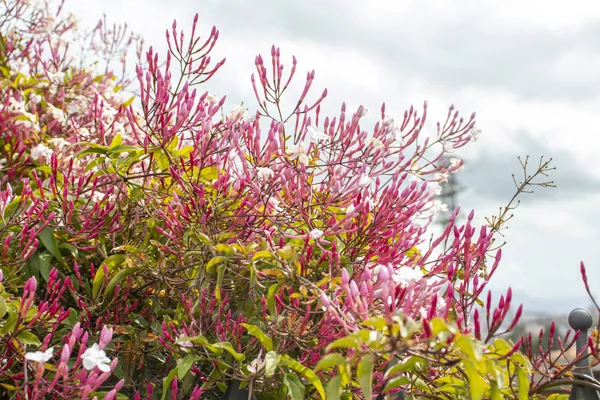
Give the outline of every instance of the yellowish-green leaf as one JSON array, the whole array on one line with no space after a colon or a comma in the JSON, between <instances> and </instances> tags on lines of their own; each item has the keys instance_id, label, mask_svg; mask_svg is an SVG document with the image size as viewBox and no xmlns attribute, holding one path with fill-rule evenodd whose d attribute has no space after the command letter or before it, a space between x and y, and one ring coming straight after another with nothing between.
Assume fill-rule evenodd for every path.
<instances>
[{"instance_id":1,"label":"yellowish-green leaf","mask_svg":"<svg viewBox=\"0 0 600 400\"><path fill-rule=\"evenodd\" d=\"M218 265L227 261L227 258L223 256L215 256L217 257L213 257L211 260L210 259L206 265L206 271L207 273L211 273L213 271L214 267Z\"/></svg>"},{"instance_id":2,"label":"yellowish-green leaf","mask_svg":"<svg viewBox=\"0 0 600 400\"><path fill-rule=\"evenodd\" d=\"M207 167L202 169L200 173L201 177L207 180L214 180L218 178L218 169L215 167Z\"/></svg>"},{"instance_id":3,"label":"yellowish-green leaf","mask_svg":"<svg viewBox=\"0 0 600 400\"><path fill-rule=\"evenodd\" d=\"M179 382L183 379L195 362L201 359L201 357L197 355L192 354L188 354L179 362L176 369L177 369L177 375Z\"/></svg>"},{"instance_id":4,"label":"yellowish-green leaf","mask_svg":"<svg viewBox=\"0 0 600 400\"><path fill-rule=\"evenodd\" d=\"M276 369L280 362L281 358L280 354L279 356L275 351L268 351L265 357L265 375L268 377L273 375Z\"/></svg>"},{"instance_id":5,"label":"yellowish-green leaf","mask_svg":"<svg viewBox=\"0 0 600 400\"><path fill-rule=\"evenodd\" d=\"M350 348L354 349L359 350L361 346L361 340L356 336L347 336L336 340L327 346L327 352L337 348Z\"/></svg>"},{"instance_id":6,"label":"yellowish-green leaf","mask_svg":"<svg viewBox=\"0 0 600 400\"><path fill-rule=\"evenodd\" d=\"M247 329L249 334L257 338L263 345L267 351L273 351L273 344L272 339L267 336L261 329L255 326L250 324L243 323L240 325Z\"/></svg>"},{"instance_id":7,"label":"yellowish-green leaf","mask_svg":"<svg viewBox=\"0 0 600 400\"><path fill-rule=\"evenodd\" d=\"M518 392L519 400L527 400L529 395L530 383L529 378L527 372L523 369L521 367L517 366L518 388Z\"/></svg>"},{"instance_id":8,"label":"yellowish-green leaf","mask_svg":"<svg viewBox=\"0 0 600 400\"><path fill-rule=\"evenodd\" d=\"M393 366L386 371L384 377L389 377L401 372L412 372L419 371L427 365L426 361L422 358L417 356L409 356L404 360Z\"/></svg>"},{"instance_id":9,"label":"yellowish-green leaf","mask_svg":"<svg viewBox=\"0 0 600 400\"><path fill-rule=\"evenodd\" d=\"M121 134L116 134L118 135L115 135L109 146L109 150L111 150L116 147L119 146L121 146L123 141Z\"/></svg>"},{"instance_id":10,"label":"yellowish-green leaf","mask_svg":"<svg viewBox=\"0 0 600 400\"><path fill-rule=\"evenodd\" d=\"M307 378L313 385L320 395L323 400L325 400L325 392L321 382L317 375L311 370L303 365L299 362L293 359L286 355L282 355L282 364L286 366Z\"/></svg>"},{"instance_id":11,"label":"yellowish-green leaf","mask_svg":"<svg viewBox=\"0 0 600 400\"><path fill-rule=\"evenodd\" d=\"M246 355L237 352L229 342L219 342L212 344L212 347L222 349L228 352L238 361L244 361L246 357L244 356Z\"/></svg>"},{"instance_id":12,"label":"yellowish-green leaf","mask_svg":"<svg viewBox=\"0 0 600 400\"><path fill-rule=\"evenodd\" d=\"M283 380L284 384L288 390L288 396L290 396L292 400L304 400L305 388L298 376L295 373L291 372L284 375Z\"/></svg>"},{"instance_id":13,"label":"yellowish-green leaf","mask_svg":"<svg viewBox=\"0 0 600 400\"><path fill-rule=\"evenodd\" d=\"M27 345L40 346L41 344L40 340L32 333L29 331L23 331L17 337L19 341L23 344Z\"/></svg>"},{"instance_id":14,"label":"yellowish-green leaf","mask_svg":"<svg viewBox=\"0 0 600 400\"><path fill-rule=\"evenodd\" d=\"M316 372L323 370L327 371L331 368L346 363L346 359L343 355L336 353L327 354L320 359L315 368Z\"/></svg>"},{"instance_id":15,"label":"yellowish-green leaf","mask_svg":"<svg viewBox=\"0 0 600 400\"><path fill-rule=\"evenodd\" d=\"M489 386L485 380L477 370L474 365L474 362L470 360L466 360L464 364L469 384L471 399L474 400L481 400Z\"/></svg>"},{"instance_id":16,"label":"yellowish-green leaf","mask_svg":"<svg viewBox=\"0 0 600 400\"><path fill-rule=\"evenodd\" d=\"M122 104L123 109L128 108L134 102L135 98L135 96L132 96L132 97Z\"/></svg>"},{"instance_id":17,"label":"yellowish-green leaf","mask_svg":"<svg viewBox=\"0 0 600 400\"><path fill-rule=\"evenodd\" d=\"M328 382L326 386L326 400L341 400L341 377L338 375L333 376Z\"/></svg>"},{"instance_id":18,"label":"yellowish-green leaf","mask_svg":"<svg viewBox=\"0 0 600 400\"><path fill-rule=\"evenodd\" d=\"M112 271L114 268L119 266L124 263L127 258L126 254L115 254L106 258L100 265L97 269L93 280L92 287L92 294L93 298L97 298L99 291L101 286L104 281L104 270L103 265L105 264L107 268L108 272Z\"/></svg>"},{"instance_id":19,"label":"yellowish-green leaf","mask_svg":"<svg viewBox=\"0 0 600 400\"><path fill-rule=\"evenodd\" d=\"M67 265L59 249L58 242L54 234L54 230L48 225L39 235L42 242L45 247L62 265L66 267Z\"/></svg>"},{"instance_id":20,"label":"yellowish-green leaf","mask_svg":"<svg viewBox=\"0 0 600 400\"><path fill-rule=\"evenodd\" d=\"M255 261L259 259L272 258L273 258L273 254L269 251L265 250L255 253L253 257L252 256L252 261Z\"/></svg>"},{"instance_id":21,"label":"yellowish-green leaf","mask_svg":"<svg viewBox=\"0 0 600 400\"><path fill-rule=\"evenodd\" d=\"M357 379L361 388L363 395L365 399L372 399L372 389L373 381L372 383L374 364L374 357L370 355L366 355L361 358L358 364L357 369Z\"/></svg>"}]
</instances>

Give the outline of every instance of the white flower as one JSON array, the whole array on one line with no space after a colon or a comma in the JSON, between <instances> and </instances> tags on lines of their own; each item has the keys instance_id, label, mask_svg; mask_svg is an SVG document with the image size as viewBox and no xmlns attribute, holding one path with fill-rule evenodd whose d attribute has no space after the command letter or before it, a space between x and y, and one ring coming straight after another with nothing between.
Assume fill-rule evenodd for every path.
<instances>
[{"instance_id":1,"label":"white flower","mask_svg":"<svg viewBox=\"0 0 600 400\"><path fill-rule=\"evenodd\" d=\"M83 137L87 137L90 136L90 132L87 128L83 127L80 127L78 130L79 135Z\"/></svg>"},{"instance_id":2,"label":"white flower","mask_svg":"<svg viewBox=\"0 0 600 400\"><path fill-rule=\"evenodd\" d=\"M444 152L451 153L455 151L455 149L453 143L449 142L443 142L443 148Z\"/></svg>"},{"instance_id":3,"label":"white flower","mask_svg":"<svg viewBox=\"0 0 600 400\"><path fill-rule=\"evenodd\" d=\"M17 101L16 99L11 97L9 100L9 104L8 111L22 114L26 113L25 107L25 103L22 101Z\"/></svg>"},{"instance_id":4,"label":"white flower","mask_svg":"<svg viewBox=\"0 0 600 400\"><path fill-rule=\"evenodd\" d=\"M316 240L322 237L324 233L322 230L317 229L313 229L309 234L309 237L314 240Z\"/></svg>"},{"instance_id":5,"label":"white flower","mask_svg":"<svg viewBox=\"0 0 600 400\"><path fill-rule=\"evenodd\" d=\"M250 373L255 374L262 369L265 365L265 360L260 359L260 353L258 357L252 361L248 366L247 364L247 368Z\"/></svg>"},{"instance_id":6,"label":"white flower","mask_svg":"<svg viewBox=\"0 0 600 400\"><path fill-rule=\"evenodd\" d=\"M101 202L101 200L105 197L105 193L104 193L100 191L96 190L91 197L91 201L96 202Z\"/></svg>"},{"instance_id":7,"label":"white flower","mask_svg":"<svg viewBox=\"0 0 600 400\"><path fill-rule=\"evenodd\" d=\"M67 19L67 23L71 25L72 25L73 29L77 29L77 26L80 21L74 14L70 13L69 12Z\"/></svg>"},{"instance_id":8,"label":"white flower","mask_svg":"<svg viewBox=\"0 0 600 400\"><path fill-rule=\"evenodd\" d=\"M58 84L64 83L65 73L61 71L59 71L55 73L48 71L47 73L49 78L51 82Z\"/></svg>"},{"instance_id":9,"label":"white flower","mask_svg":"<svg viewBox=\"0 0 600 400\"><path fill-rule=\"evenodd\" d=\"M381 333L377 331L373 330L372 329L369 333L368 340L367 344L373 343L379 341L381 337Z\"/></svg>"},{"instance_id":10,"label":"white flower","mask_svg":"<svg viewBox=\"0 0 600 400\"><path fill-rule=\"evenodd\" d=\"M273 211L278 212L278 213L283 211L283 210L280 206L280 201L275 198L271 197L268 202L268 203L273 209Z\"/></svg>"},{"instance_id":11,"label":"white flower","mask_svg":"<svg viewBox=\"0 0 600 400\"><path fill-rule=\"evenodd\" d=\"M443 296L438 296L437 303L437 307L438 311L446 310L445 309L447 304L446 301Z\"/></svg>"},{"instance_id":12,"label":"white flower","mask_svg":"<svg viewBox=\"0 0 600 400\"><path fill-rule=\"evenodd\" d=\"M55 348L51 347L44 352L39 351L33 352L27 352L24 357L28 360L33 361L40 363L44 363L51 359L53 355L54 349Z\"/></svg>"},{"instance_id":13,"label":"white flower","mask_svg":"<svg viewBox=\"0 0 600 400\"><path fill-rule=\"evenodd\" d=\"M310 134L311 135L310 140L314 142L320 142L320 141L329 139L329 136L323 132L318 130L316 127L310 126L307 129Z\"/></svg>"},{"instance_id":14,"label":"white flower","mask_svg":"<svg viewBox=\"0 0 600 400\"><path fill-rule=\"evenodd\" d=\"M474 142L477 141L477 140L481 134L481 130L477 128L474 127L470 132L471 140L472 141Z\"/></svg>"},{"instance_id":15,"label":"white flower","mask_svg":"<svg viewBox=\"0 0 600 400\"><path fill-rule=\"evenodd\" d=\"M393 129L395 121L394 122L394 118L388 115L386 115L383 121L383 126L387 128L391 128Z\"/></svg>"},{"instance_id":16,"label":"white flower","mask_svg":"<svg viewBox=\"0 0 600 400\"><path fill-rule=\"evenodd\" d=\"M185 336L182 334L178 336L177 342L178 346L185 349L186 348L193 348L194 346L194 345L191 341L187 340L182 340Z\"/></svg>"},{"instance_id":17,"label":"white flower","mask_svg":"<svg viewBox=\"0 0 600 400\"><path fill-rule=\"evenodd\" d=\"M438 196L441 194L442 188L438 182L429 182L428 184L428 188L430 192L434 195Z\"/></svg>"},{"instance_id":18,"label":"white flower","mask_svg":"<svg viewBox=\"0 0 600 400\"><path fill-rule=\"evenodd\" d=\"M274 171L267 167L258 167L257 170L257 175L259 180L263 182L268 180L274 177Z\"/></svg>"},{"instance_id":19,"label":"white flower","mask_svg":"<svg viewBox=\"0 0 600 400\"><path fill-rule=\"evenodd\" d=\"M85 352L80 356L83 360L83 366L88 370L92 370L95 366L103 372L110 372L110 364L111 360L106 356L105 350L100 350L98 344L93 344L91 348L87 348Z\"/></svg>"},{"instance_id":20,"label":"white flower","mask_svg":"<svg viewBox=\"0 0 600 400\"><path fill-rule=\"evenodd\" d=\"M22 119L14 121L16 125L21 125L25 127L26 128L30 128L35 130L38 131L41 129L38 123L31 120L35 120L35 116L32 114L26 112L26 113L22 114L29 118L29 120L24 120Z\"/></svg>"},{"instance_id":21,"label":"white flower","mask_svg":"<svg viewBox=\"0 0 600 400\"><path fill-rule=\"evenodd\" d=\"M29 101L36 104L40 102L42 99L43 98L39 95L37 94L33 94L29 96Z\"/></svg>"},{"instance_id":22,"label":"white flower","mask_svg":"<svg viewBox=\"0 0 600 400\"><path fill-rule=\"evenodd\" d=\"M372 181L372 180L368 175L364 174L363 174L359 181L359 186L362 187L366 187L370 185Z\"/></svg>"},{"instance_id":23,"label":"white flower","mask_svg":"<svg viewBox=\"0 0 600 400\"><path fill-rule=\"evenodd\" d=\"M306 149L303 143L299 144L301 145L291 145L287 148L290 154L290 160L300 159L298 160L304 165L308 165L309 160L307 155L306 153Z\"/></svg>"},{"instance_id":24,"label":"white flower","mask_svg":"<svg viewBox=\"0 0 600 400\"><path fill-rule=\"evenodd\" d=\"M384 148L385 147L382 141L376 138L372 137L371 137L367 139L367 143L373 146L375 150L379 150Z\"/></svg>"},{"instance_id":25,"label":"white flower","mask_svg":"<svg viewBox=\"0 0 600 400\"><path fill-rule=\"evenodd\" d=\"M440 212L446 212L448 211L448 207L447 204L442 203L440 200L434 200L432 206L432 211L435 215L436 214Z\"/></svg>"},{"instance_id":26,"label":"white flower","mask_svg":"<svg viewBox=\"0 0 600 400\"><path fill-rule=\"evenodd\" d=\"M59 150L64 150L62 149L71 145L71 143L70 142L62 138L53 138L49 140L49 143Z\"/></svg>"},{"instance_id":27,"label":"white flower","mask_svg":"<svg viewBox=\"0 0 600 400\"><path fill-rule=\"evenodd\" d=\"M399 284L403 287L406 287L422 278L423 276L422 271L408 267L401 267L394 272L393 278L395 282Z\"/></svg>"},{"instance_id":28,"label":"white flower","mask_svg":"<svg viewBox=\"0 0 600 400\"><path fill-rule=\"evenodd\" d=\"M447 181L448 174L446 173L436 173L435 176L435 180L438 182L447 182L448 180Z\"/></svg>"},{"instance_id":29,"label":"white flower","mask_svg":"<svg viewBox=\"0 0 600 400\"><path fill-rule=\"evenodd\" d=\"M43 144L41 143L31 149L31 157L36 160L40 160L42 157L45 159L46 163L50 163L51 157L53 153L53 151Z\"/></svg>"},{"instance_id":30,"label":"white flower","mask_svg":"<svg viewBox=\"0 0 600 400\"><path fill-rule=\"evenodd\" d=\"M228 119L232 119L232 120L236 121L240 119L245 120L247 116L247 110L240 105L234 105L232 110L228 117Z\"/></svg>"},{"instance_id":31,"label":"white flower","mask_svg":"<svg viewBox=\"0 0 600 400\"><path fill-rule=\"evenodd\" d=\"M217 97L211 94L209 94L205 97L205 101L210 105L214 105L218 103Z\"/></svg>"},{"instance_id":32,"label":"white flower","mask_svg":"<svg viewBox=\"0 0 600 400\"><path fill-rule=\"evenodd\" d=\"M454 168L459 167L459 168L452 172L463 172L464 170L464 165L461 165L461 160L456 158L450 158L450 168Z\"/></svg>"},{"instance_id":33,"label":"white flower","mask_svg":"<svg viewBox=\"0 0 600 400\"><path fill-rule=\"evenodd\" d=\"M345 212L347 216L353 215L355 211L355 206L352 204L346 208Z\"/></svg>"},{"instance_id":34,"label":"white flower","mask_svg":"<svg viewBox=\"0 0 600 400\"><path fill-rule=\"evenodd\" d=\"M66 117L63 111L60 109L50 104L48 104L48 108L50 111L54 119L59 122L63 125L65 125L67 121Z\"/></svg>"}]
</instances>

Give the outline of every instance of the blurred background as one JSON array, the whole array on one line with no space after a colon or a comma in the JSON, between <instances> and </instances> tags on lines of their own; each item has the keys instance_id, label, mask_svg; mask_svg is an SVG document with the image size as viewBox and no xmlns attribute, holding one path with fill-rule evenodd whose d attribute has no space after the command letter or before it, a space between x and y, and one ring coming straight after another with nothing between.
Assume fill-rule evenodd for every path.
<instances>
[{"instance_id":1,"label":"blurred background","mask_svg":"<svg viewBox=\"0 0 600 400\"><path fill-rule=\"evenodd\" d=\"M292 54L299 59L295 93L301 92L306 71L316 70L312 99L316 99L324 87L329 90L321 114L335 116L344 100L352 112L361 104L369 109L367 131L379 117L382 101L388 113L399 118L411 104L419 110L426 99L429 103L428 129L433 135L436 121L444 120L451 103L466 117L477 111L477 126L482 132L479 140L454 154L465 159L465 171L455 176L457 192L454 201L461 206L463 218L473 208L479 225L511 199L515 191L511 174L523 174L517 156L530 155L532 164L537 164L540 156L551 157L556 168L549 177L558 187L542 189L524 195L504 237L503 259L490 285L497 297L511 285L516 303L524 303L524 324L543 327L552 316L563 326L571 308L591 306L578 270L581 259L587 264L589 281L595 293L600 293L600 72L600 3L591 0L578 2L447 0L328 1L234 0L66 0L65 10L79 16L81 28L92 27L105 12L109 22L126 23L160 54L166 54L165 30L175 21L189 34L194 13L199 12L199 32L206 38L214 24L221 34L212 60L228 59L224 66L204 89L220 97L227 94L226 110L241 102L252 111L257 109L250 80L256 54L269 58L272 43L281 48L282 59L289 72Z\"/></svg>"}]
</instances>

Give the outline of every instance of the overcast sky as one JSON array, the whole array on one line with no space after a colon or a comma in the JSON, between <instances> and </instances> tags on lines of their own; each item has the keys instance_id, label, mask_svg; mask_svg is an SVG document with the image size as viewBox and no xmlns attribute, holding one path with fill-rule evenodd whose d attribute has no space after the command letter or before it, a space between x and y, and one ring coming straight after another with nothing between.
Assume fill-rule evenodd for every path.
<instances>
[{"instance_id":1,"label":"overcast sky","mask_svg":"<svg viewBox=\"0 0 600 400\"><path fill-rule=\"evenodd\" d=\"M363 103L374 115L384 101L390 114L401 115L412 103L418 107L427 99L429 103L430 128L439 119L445 118L447 107L452 103L466 116L476 110L481 139L457 155L466 158L465 172L457 177L467 189L457 200L465 212L474 209L480 223L508 201L514 192L511 174L521 172L517 156L530 155L535 163L541 155L553 158L556 170L550 177L559 187L524 196L506 234L503 260L491 284L494 289L511 286L530 309L545 307L562 311L589 304L579 274L579 260L586 262L591 283L600 294L600 167L596 162L600 153L600 3L593 0L564 2L528 1L339 0L315 1L219 0L67 0L66 9L78 15L84 24L91 24L105 12L110 21L125 22L159 52L166 48L164 33L175 18L188 32L194 13L200 13L200 30L205 38L214 24L221 31L214 58L228 57L225 65L206 89L218 95L227 95L229 104L243 103L252 109L256 108L249 77L254 70L254 58L258 53L268 57L272 43L282 48L282 57L288 64L292 54L298 58L299 78L308 70L316 69L315 94L326 87L330 93L323 108L328 115L336 115L343 100L353 109Z\"/></svg>"}]
</instances>

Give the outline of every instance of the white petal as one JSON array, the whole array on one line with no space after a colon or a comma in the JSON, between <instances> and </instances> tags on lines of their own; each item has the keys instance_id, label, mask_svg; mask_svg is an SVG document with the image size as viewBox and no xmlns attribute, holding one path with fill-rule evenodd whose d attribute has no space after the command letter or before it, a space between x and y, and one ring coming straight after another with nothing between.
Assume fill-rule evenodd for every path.
<instances>
[{"instance_id":1,"label":"white petal","mask_svg":"<svg viewBox=\"0 0 600 400\"><path fill-rule=\"evenodd\" d=\"M109 372L111 369L109 364L103 363L98 363L97 366L102 372Z\"/></svg>"}]
</instances>

